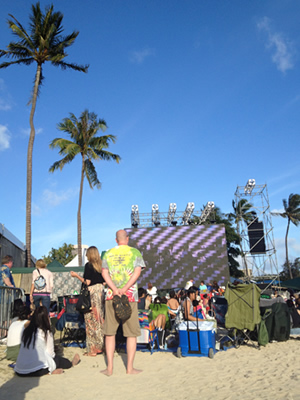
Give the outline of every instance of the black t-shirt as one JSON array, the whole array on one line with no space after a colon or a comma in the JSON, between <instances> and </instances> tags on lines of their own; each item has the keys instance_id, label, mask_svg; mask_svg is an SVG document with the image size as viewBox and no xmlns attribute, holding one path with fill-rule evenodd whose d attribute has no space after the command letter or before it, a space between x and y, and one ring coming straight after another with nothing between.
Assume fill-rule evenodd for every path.
<instances>
[{"instance_id":1,"label":"black t-shirt","mask_svg":"<svg viewBox=\"0 0 300 400\"><path fill-rule=\"evenodd\" d=\"M102 284L105 282L102 276L102 274L96 271L91 263L86 263L83 278L86 279L87 279L91 281L90 286L97 284Z\"/></svg>"}]
</instances>

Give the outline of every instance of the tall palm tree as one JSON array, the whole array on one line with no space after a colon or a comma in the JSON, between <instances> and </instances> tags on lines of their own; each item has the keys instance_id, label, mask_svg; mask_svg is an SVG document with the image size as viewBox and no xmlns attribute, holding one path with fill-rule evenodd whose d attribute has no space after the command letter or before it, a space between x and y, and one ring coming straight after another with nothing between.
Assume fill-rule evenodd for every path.
<instances>
[{"instance_id":1,"label":"tall palm tree","mask_svg":"<svg viewBox=\"0 0 300 400\"><path fill-rule=\"evenodd\" d=\"M290 278L293 279L293 276L291 266L289 262L288 251L288 236L290 224L292 222L297 227L300 223L300 195L298 194L290 194L288 200L284 199L283 200L284 212L272 212L271 214L275 216L280 216L284 218L287 218L288 221L286 234L285 238L286 256L286 264L289 268Z\"/></svg>"},{"instance_id":2,"label":"tall palm tree","mask_svg":"<svg viewBox=\"0 0 300 400\"><path fill-rule=\"evenodd\" d=\"M84 177L86 177L91 189L95 186L100 190L101 184L98 178L96 170L92 160L112 160L118 163L121 159L119 155L114 154L106 150L111 142L115 143L117 137L110 135L96 136L99 130L105 131L107 126L104 120L98 118L96 114L87 112L89 110L85 110L78 120L72 112L69 118L65 118L62 122L58 124L58 129L65 132L70 135L71 140L60 138L54 139L50 144L50 149L59 148L59 154L64 158L54 163L48 171L53 172L58 169L62 170L64 166L72 161L79 153L82 157L80 183L79 199L77 217L78 254L79 266L82 266L81 217L81 209Z\"/></svg>"},{"instance_id":3,"label":"tall palm tree","mask_svg":"<svg viewBox=\"0 0 300 400\"><path fill-rule=\"evenodd\" d=\"M43 73L42 69L45 62L50 62L52 65L61 67L64 70L69 68L78 71L87 72L88 66L83 66L63 61L67 55L65 51L67 47L71 46L74 42L79 33L75 31L66 36L62 36L63 29L62 24L63 14L53 11L53 5L47 8L43 15L39 2L35 5L32 5L32 14L29 16L30 22L28 31L26 31L19 21L13 15L9 15L8 25L12 32L18 39L18 41L9 43L6 50L0 50L0 57L6 57L11 59L11 61L0 64L0 68L5 68L15 64L31 65L32 63L36 63L36 70L33 91L31 99L30 126L30 135L28 144L27 157L26 214L26 238L27 260L27 266L31 267L31 213L32 191L32 155L35 136L35 130L33 122L39 90L43 79Z\"/></svg>"}]
</instances>

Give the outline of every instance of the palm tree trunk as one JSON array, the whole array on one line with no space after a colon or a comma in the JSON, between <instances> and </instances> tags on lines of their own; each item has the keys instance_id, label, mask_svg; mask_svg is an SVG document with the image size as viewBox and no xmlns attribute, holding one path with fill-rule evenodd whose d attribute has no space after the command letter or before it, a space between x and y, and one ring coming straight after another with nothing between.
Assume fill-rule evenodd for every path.
<instances>
[{"instance_id":1,"label":"palm tree trunk","mask_svg":"<svg viewBox=\"0 0 300 400\"><path fill-rule=\"evenodd\" d=\"M82 165L81 176L80 187L79 200L77 216L77 234L78 240L77 238L78 250L78 262L79 266L82 266L82 247L81 228L81 212L82 196L83 192L84 172L84 157L82 157Z\"/></svg>"},{"instance_id":2,"label":"palm tree trunk","mask_svg":"<svg viewBox=\"0 0 300 400\"><path fill-rule=\"evenodd\" d=\"M289 262L288 251L288 235L290 223L290 219L288 217L288 222L286 234L285 238L286 254L286 263L288 267L289 271L290 277L292 280L293 278L291 267Z\"/></svg>"},{"instance_id":3,"label":"palm tree trunk","mask_svg":"<svg viewBox=\"0 0 300 400\"><path fill-rule=\"evenodd\" d=\"M30 135L28 144L27 159L27 168L26 206L26 241L27 263L26 267L31 267L31 217L32 195L32 161L33 147L35 136L35 130L33 121L35 112L38 93L38 89L40 80L41 72L41 65L38 64L36 74L34 88L32 99L32 105L30 115Z\"/></svg>"}]
</instances>

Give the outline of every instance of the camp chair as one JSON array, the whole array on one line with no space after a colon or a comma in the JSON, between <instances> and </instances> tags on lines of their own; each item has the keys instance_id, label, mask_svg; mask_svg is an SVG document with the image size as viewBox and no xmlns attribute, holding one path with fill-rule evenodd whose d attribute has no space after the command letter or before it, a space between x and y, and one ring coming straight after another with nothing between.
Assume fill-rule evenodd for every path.
<instances>
[{"instance_id":1,"label":"camp chair","mask_svg":"<svg viewBox=\"0 0 300 400\"><path fill-rule=\"evenodd\" d=\"M259 348L259 346L255 345L251 335L255 330L258 331L258 326L261 322L261 318L259 304L261 291L258 286L253 283L251 284L243 284L233 285L228 283L226 288L225 297L227 301L228 307L225 317L225 327L228 329L236 329L236 337L239 337L240 343L245 343L250 342L254 347Z\"/></svg>"},{"instance_id":2,"label":"camp chair","mask_svg":"<svg viewBox=\"0 0 300 400\"><path fill-rule=\"evenodd\" d=\"M64 347L73 346L77 346L83 348L85 347L86 334L83 314L79 313L76 309L76 305L79 297L78 295L76 296L64 296L63 300L64 308L65 312L61 313L60 317L57 322L56 329L61 332L60 337L60 341Z\"/></svg>"}]
</instances>

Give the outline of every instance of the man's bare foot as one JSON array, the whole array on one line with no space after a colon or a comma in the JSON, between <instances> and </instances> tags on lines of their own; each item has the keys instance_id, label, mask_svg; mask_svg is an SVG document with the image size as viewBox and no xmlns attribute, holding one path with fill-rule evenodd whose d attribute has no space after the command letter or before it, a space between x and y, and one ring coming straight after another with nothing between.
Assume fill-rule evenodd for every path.
<instances>
[{"instance_id":1,"label":"man's bare foot","mask_svg":"<svg viewBox=\"0 0 300 400\"><path fill-rule=\"evenodd\" d=\"M112 371L111 371L107 369L100 371L101 373L107 376L111 376L112 375Z\"/></svg>"},{"instance_id":2,"label":"man's bare foot","mask_svg":"<svg viewBox=\"0 0 300 400\"><path fill-rule=\"evenodd\" d=\"M79 354L76 353L72 361L72 366L76 366L80 361L80 357Z\"/></svg>"},{"instance_id":3,"label":"man's bare foot","mask_svg":"<svg viewBox=\"0 0 300 400\"><path fill-rule=\"evenodd\" d=\"M54 374L60 374L64 373L63 369L60 368L55 370L52 372L52 376Z\"/></svg>"},{"instance_id":4,"label":"man's bare foot","mask_svg":"<svg viewBox=\"0 0 300 400\"><path fill-rule=\"evenodd\" d=\"M133 369L129 371L127 369L126 373L129 374L138 374L144 371L138 369L134 369L133 367Z\"/></svg>"}]
</instances>

